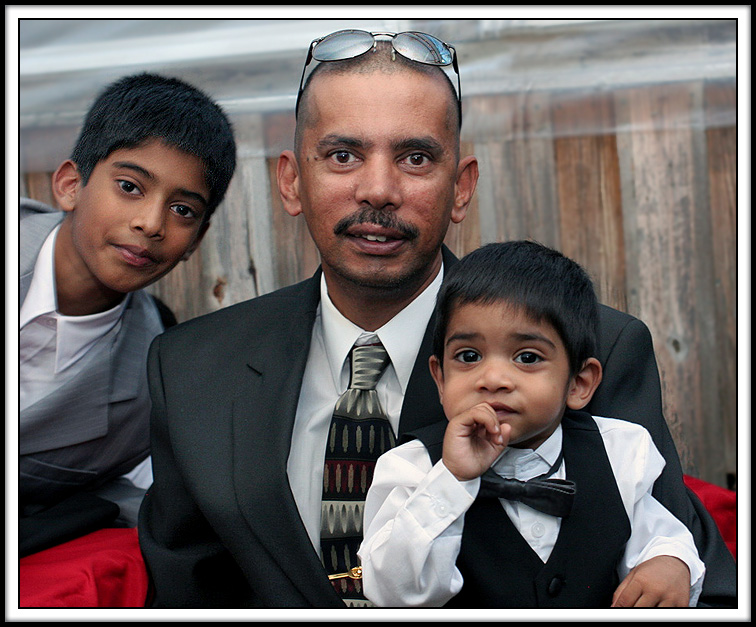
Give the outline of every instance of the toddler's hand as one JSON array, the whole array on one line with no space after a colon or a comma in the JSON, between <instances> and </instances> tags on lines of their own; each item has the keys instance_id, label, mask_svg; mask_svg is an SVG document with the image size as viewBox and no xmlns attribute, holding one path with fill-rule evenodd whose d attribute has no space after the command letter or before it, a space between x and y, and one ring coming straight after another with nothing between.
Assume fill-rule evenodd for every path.
<instances>
[{"instance_id":1,"label":"toddler's hand","mask_svg":"<svg viewBox=\"0 0 756 627\"><path fill-rule=\"evenodd\" d=\"M621 583L613 595L612 607L687 607L689 603L690 587L690 572L686 564L679 559L671 556L658 556L636 566Z\"/></svg>"},{"instance_id":2,"label":"toddler's hand","mask_svg":"<svg viewBox=\"0 0 756 627\"><path fill-rule=\"evenodd\" d=\"M450 419L445 434L443 446L443 463L460 482L473 479L483 474L491 465L505 448L509 441L510 425L500 424L493 408L486 403L482 403Z\"/></svg>"}]
</instances>

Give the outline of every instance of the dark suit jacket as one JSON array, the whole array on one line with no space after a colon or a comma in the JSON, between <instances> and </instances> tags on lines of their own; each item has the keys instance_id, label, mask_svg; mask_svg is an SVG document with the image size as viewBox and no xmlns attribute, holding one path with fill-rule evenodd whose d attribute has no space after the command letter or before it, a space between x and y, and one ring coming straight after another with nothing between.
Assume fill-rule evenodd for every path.
<instances>
[{"instance_id":1,"label":"dark suit jacket","mask_svg":"<svg viewBox=\"0 0 756 627\"><path fill-rule=\"evenodd\" d=\"M319 273L307 281L181 324L156 339L150 351L149 376L152 398L152 453L155 482L143 502L139 523L140 543L154 586L154 605L168 607L343 607L328 579L302 523L288 483L286 468L292 430L319 297ZM647 328L632 317L607 308L603 310L602 360L606 368L603 388L589 410L600 415L631 417L649 427L671 467L660 480L660 493L681 510L681 519L690 520L693 508L683 485L679 462L661 412L659 381ZM400 434L445 418L427 365L431 349L431 321L410 379L400 419ZM729 557L720 536L704 538L716 548L716 539ZM445 267L454 263L454 257L444 249ZM728 590L734 590L734 567Z\"/></svg>"}]
</instances>

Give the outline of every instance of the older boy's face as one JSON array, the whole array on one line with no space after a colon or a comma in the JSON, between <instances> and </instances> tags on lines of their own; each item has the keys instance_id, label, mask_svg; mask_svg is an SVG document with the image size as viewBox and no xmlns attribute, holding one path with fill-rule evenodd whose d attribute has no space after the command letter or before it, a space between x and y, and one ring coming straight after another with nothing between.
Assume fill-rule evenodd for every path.
<instances>
[{"instance_id":1,"label":"older boy's face","mask_svg":"<svg viewBox=\"0 0 756 627\"><path fill-rule=\"evenodd\" d=\"M203 221L209 194L201 159L154 140L135 148L116 150L95 167L86 185L80 181L76 186L69 213L71 240L67 261L81 277L115 293L127 293L144 287L159 279L196 248L207 226Z\"/></svg>"},{"instance_id":2,"label":"older boy's face","mask_svg":"<svg viewBox=\"0 0 756 627\"><path fill-rule=\"evenodd\" d=\"M487 304L466 304L458 306L451 316L446 335L443 364L443 370L432 366L432 373L438 386L445 413L449 419L481 403L487 403L496 411L499 421L511 425L510 446L535 449L552 434L561 420L572 380L570 376L567 353L560 337L550 325L534 322L520 310L501 303Z\"/></svg>"}]
</instances>

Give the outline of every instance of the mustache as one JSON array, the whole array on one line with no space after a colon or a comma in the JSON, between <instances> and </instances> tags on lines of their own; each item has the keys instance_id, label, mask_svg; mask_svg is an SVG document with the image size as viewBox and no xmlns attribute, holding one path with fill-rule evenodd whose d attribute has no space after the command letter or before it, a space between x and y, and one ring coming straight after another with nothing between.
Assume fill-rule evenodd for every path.
<instances>
[{"instance_id":1,"label":"mustache","mask_svg":"<svg viewBox=\"0 0 756 627\"><path fill-rule=\"evenodd\" d=\"M351 227L361 224L373 224L383 228L394 230L400 233L408 240L415 240L419 235L419 230L415 226L398 219L394 213L389 211L383 211L370 207L362 209L355 213L340 220L334 228L334 235L342 235Z\"/></svg>"}]
</instances>

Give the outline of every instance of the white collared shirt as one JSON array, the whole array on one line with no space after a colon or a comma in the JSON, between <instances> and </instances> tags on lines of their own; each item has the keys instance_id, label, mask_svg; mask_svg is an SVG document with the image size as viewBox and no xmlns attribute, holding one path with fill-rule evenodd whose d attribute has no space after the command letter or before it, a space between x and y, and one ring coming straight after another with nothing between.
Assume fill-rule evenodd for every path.
<instances>
[{"instance_id":1,"label":"white collared shirt","mask_svg":"<svg viewBox=\"0 0 756 627\"><path fill-rule=\"evenodd\" d=\"M30 287L19 314L19 374L20 410L25 409L56 390L75 377L87 363L85 358L120 321L128 302L129 296L116 306L104 312L80 316L64 316L57 311L56 287L54 265L54 248L59 225L47 237L39 253Z\"/></svg>"},{"instance_id":2,"label":"white collared shirt","mask_svg":"<svg viewBox=\"0 0 756 627\"><path fill-rule=\"evenodd\" d=\"M364 523L365 535L360 552L366 596L377 605L392 607L440 607L460 591L464 579L455 565L461 544L465 514L474 501L480 486L480 478L460 483L440 461L433 465L423 444L417 439L388 451L379 459L366 503ZM698 555L693 538L688 529L652 496L651 490L665 463L646 430L638 425L623 420L595 417L632 530L617 570L620 581L639 563L660 555L676 556L689 566L691 578L690 606L695 605L702 589L705 568ZM561 426L536 450L507 448L492 466L499 475L527 480L546 472L556 460L562 445L562 430ZM558 537L560 519L539 512L524 504L500 499L501 504L517 529L543 561L547 561ZM565 478L565 462L552 477Z\"/></svg>"},{"instance_id":3,"label":"white collared shirt","mask_svg":"<svg viewBox=\"0 0 756 627\"><path fill-rule=\"evenodd\" d=\"M347 388L350 376L348 356L354 343L367 343L376 335L388 352L391 362L378 383L376 392L393 428L397 434L403 400L419 349L435 305L435 299L443 278L443 268L430 285L394 318L374 332L366 332L347 319L338 311L329 298L325 279L321 278L321 299L313 328L311 345L299 399L287 468L290 485L301 516L313 545L319 552L322 490L322 475L327 437L333 410L339 397Z\"/></svg>"}]
</instances>

